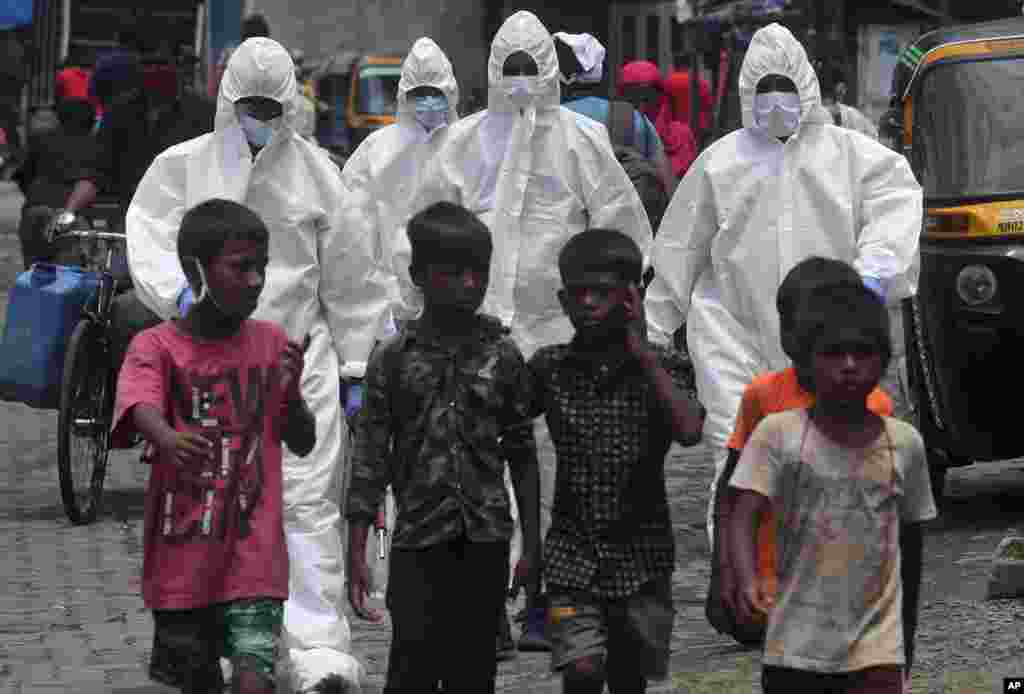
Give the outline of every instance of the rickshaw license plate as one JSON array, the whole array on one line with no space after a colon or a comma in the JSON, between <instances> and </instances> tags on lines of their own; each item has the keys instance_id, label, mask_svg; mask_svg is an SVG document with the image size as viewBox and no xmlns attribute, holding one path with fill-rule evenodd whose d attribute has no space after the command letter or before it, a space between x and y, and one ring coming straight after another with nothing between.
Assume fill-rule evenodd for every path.
<instances>
[{"instance_id":1,"label":"rickshaw license plate","mask_svg":"<svg viewBox=\"0 0 1024 694\"><path fill-rule=\"evenodd\" d=\"M997 228L997 233L1024 233L1024 208L1009 208L1000 210L998 219Z\"/></svg>"}]
</instances>

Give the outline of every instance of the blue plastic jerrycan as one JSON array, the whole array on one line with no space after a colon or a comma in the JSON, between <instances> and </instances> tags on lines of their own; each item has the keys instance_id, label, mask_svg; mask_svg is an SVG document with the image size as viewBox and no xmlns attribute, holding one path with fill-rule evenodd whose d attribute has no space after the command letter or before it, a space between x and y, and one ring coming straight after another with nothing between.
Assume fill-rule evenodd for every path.
<instances>
[{"instance_id":1,"label":"blue plastic jerrycan","mask_svg":"<svg viewBox=\"0 0 1024 694\"><path fill-rule=\"evenodd\" d=\"M64 358L68 340L79 320L84 306L95 296L100 280L100 274L73 267L41 263L20 274L9 294L7 315L0 347L0 399L18 402L37 408L56 409L59 405Z\"/></svg>"}]
</instances>

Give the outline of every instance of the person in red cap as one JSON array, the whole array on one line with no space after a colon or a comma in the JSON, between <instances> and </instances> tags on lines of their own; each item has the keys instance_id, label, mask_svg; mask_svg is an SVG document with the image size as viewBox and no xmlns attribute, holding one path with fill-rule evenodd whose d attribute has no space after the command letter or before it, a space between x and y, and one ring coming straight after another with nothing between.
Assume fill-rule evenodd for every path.
<instances>
[{"instance_id":1,"label":"person in red cap","mask_svg":"<svg viewBox=\"0 0 1024 694\"><path fill-rule=\"evenodd\" d=\"M690 114L692 99L690 91L690 72L686 67L674 69L664 81L665 90L670 97L674 118L688 125L691 123ZM698 142L709 133L710 129L713 103L711 90L707 80L702 77L698 81L698 85L700 105L696 130L694 134Z\"/></svg>"},{"instance_id":2,"label":"person in red cap","mask_svg":"<svg viewBox=\"0 0 1024 694\"><path fill-rule=\"evenodd\" d=\"M688 124L675 120L670 98L665 89L659 68L651 61L634 61L624 65L620 72L619 85L619 95L629 101L651 121L662 140L672 165L673 173L678 177L682 176L696 157L698 152L695 136Z\"/></svg>"}]
</instances>

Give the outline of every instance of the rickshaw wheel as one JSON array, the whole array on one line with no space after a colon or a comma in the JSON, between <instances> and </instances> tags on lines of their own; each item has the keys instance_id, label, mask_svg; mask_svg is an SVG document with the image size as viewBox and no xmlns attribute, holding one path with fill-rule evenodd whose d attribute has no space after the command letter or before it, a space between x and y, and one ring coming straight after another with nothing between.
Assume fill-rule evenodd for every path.
<instances>
[{"instance_id":1,"label":"rickshaw wheel","mask_svg":"<svg viewBox=\"0 0 1024 694\"><path fill-rule=\"evenodd\" d=\"M112 400L109 354L103 342L100 327L88 319L82 319L76 326L69 340L64 363L58 421L58 468L62 500L68 518L76 525L90 524L95 520L100 508L110 443L109 430Z\"/></svg>"},{"instance_id":2,"label":"rickshaw wheel","mask_svg":"<svg viewBox=\"0 0 1024 694\"><path fill-rule=\"evenodd\" d=\"M915 426L921 435L925 445L929 475L934 500L937 508L941 510L947 505L945 483L948 470L951 466L951 455L945 448L944 434L935 422L931 413L931 406L915 335L913 310L910 299L904 302L904 319L906 342L907 375L909 382L908 393L912 400Z\"/></svg>"}]
</instances>

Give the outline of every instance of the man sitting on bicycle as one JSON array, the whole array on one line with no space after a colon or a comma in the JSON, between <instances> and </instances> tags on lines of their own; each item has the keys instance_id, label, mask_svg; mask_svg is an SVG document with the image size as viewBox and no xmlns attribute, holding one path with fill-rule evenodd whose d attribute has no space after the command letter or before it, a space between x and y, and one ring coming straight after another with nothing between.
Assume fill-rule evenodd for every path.
<instances>
[{"instance_id":1,"label":"man sitting on bicycle","mask_svg":"<svg viewBox=\"0 0 1024 694\"><path fill-rule=\"evenodd\" d=\"M115 53L99 60L93 78L93 89L106 110L104 119L96 136L98 155L94 175L80 179L66 201L64 217L57 224L70 224L74 215L94 204L101 193L111 195L118 206L116 230L123 230L124 218L141 179L161 150L213 130L214 109L197 110L189 106L189 114L175 111L181 118L163 118L143 87L144 77L142 64L138 57L128 53ZM123 291L114 299L111 324L112 354L115 368L119 369L129 342L136 333L160 323L160 318L143 304L132 291ZM132 285L125 254L114 261L113 269L119 285L124 290ZM187 96L183 81L179 80L178 102Z\"/></svg>"},{"instance_id":2,"label":"man sitting on bicycle","mask_svg":"<svg viewBox=\"0 0 1024 694\"><path fill-rule=\"evenodd\" d=\"M91 132L95 118L95 109L87 100L69 99L57 103L59 127L30 139L27 157L13 177L25 197L18 231L26 270L35 262L44 262L52 259L53 249L46 237L46 230L56 210L64 206L66 199L79 181L96 177L97 152L96 141Z\"/></svg>"}]
</instances>

